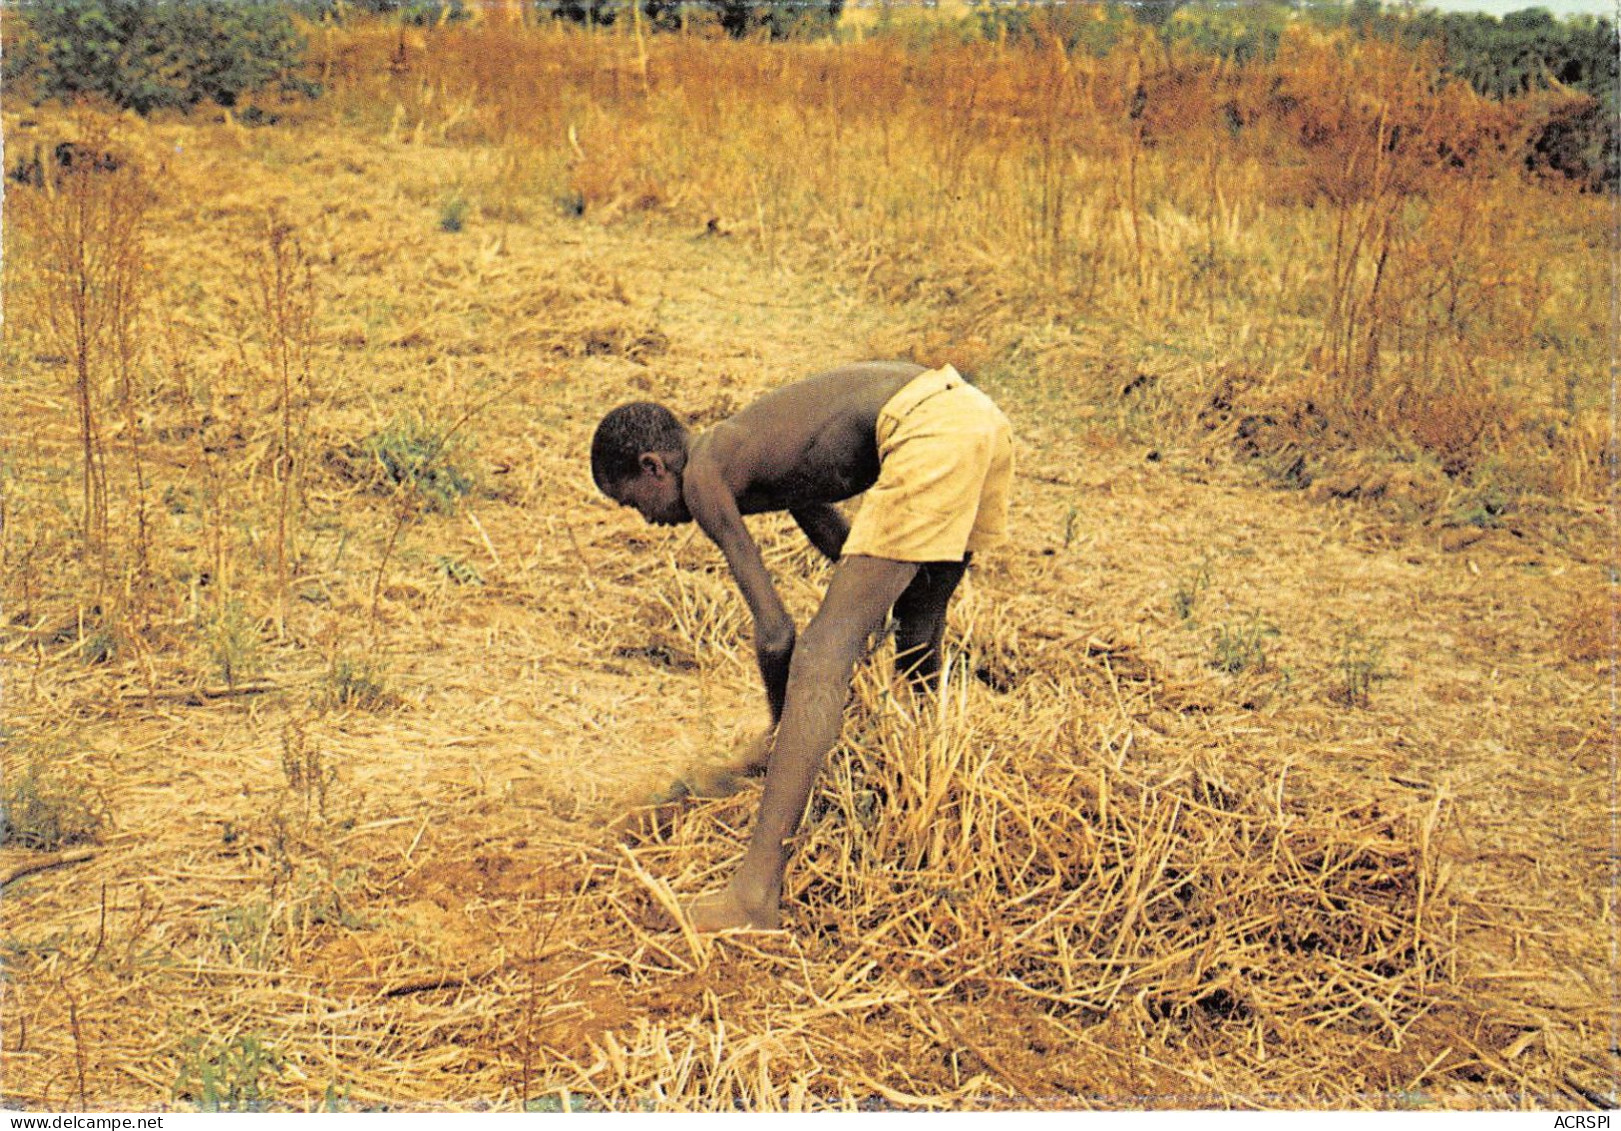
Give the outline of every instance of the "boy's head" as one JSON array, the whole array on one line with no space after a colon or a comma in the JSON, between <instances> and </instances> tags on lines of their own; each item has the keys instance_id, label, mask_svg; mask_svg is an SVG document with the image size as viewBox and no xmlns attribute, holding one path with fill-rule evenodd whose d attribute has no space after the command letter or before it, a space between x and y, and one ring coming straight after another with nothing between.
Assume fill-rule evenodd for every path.
<instances>
[{"instance_id":1,"label":"boy's head","mask_svg":"<svg viewBox=\"0 0 1621 1131\"><path fill-rule=\"evenodd\" d=\"M666 407L652 402L633 402L610 411L599 424L592 440L591 463L593 480L601 492L622 505L635 507L648 522L660 525L676 524L690 519L681 491L681 477L686 461L688 431Z\"/></svg>"}]
</instances>

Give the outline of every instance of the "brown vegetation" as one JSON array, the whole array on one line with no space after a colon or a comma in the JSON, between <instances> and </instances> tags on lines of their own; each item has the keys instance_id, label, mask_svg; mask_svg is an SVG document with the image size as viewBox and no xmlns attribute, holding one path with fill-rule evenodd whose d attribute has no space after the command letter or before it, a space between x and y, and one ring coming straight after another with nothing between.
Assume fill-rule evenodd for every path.
<instances>
[{"instance_id":1,"label":"brown vegetation","mask_svg":"<svg viewBox=\"0 0 1621 1131\"><path fill-rule=\"evenodd\" d=\"M1276 64L1241 69L1168 54L1147 37L1104 58L993 43L774 44L582 34L505 25L313 31L312 54L330 95L272 128L5 108L8 137L117 155L11 190L6 211L5 596L4 1094L24 1106L804 1108L1053 1106L1538 1107L1614 1102L1608 812L1614 636L1609 513L1615 445L1604 406L1609 239L1603 203L1527 176L1513 155L1519 112L1438 84L1429 60L1295 35ZM976 566L951 617L951 673L941 703L919 705L868 665L789 873L789 934L702 939L679 930L672 908L724 876L752 817L755 789L670 811L638 803L759 726L746 616L715 551L690 531L650 531L593 494L582 453L605 406L651 395L706 424L791 376L874 352L962 362L1006 405L1021 440L1016 544ZM760 522L767 559L803 620L826 573L786 523Z\"/></svg>"}]
</instances>

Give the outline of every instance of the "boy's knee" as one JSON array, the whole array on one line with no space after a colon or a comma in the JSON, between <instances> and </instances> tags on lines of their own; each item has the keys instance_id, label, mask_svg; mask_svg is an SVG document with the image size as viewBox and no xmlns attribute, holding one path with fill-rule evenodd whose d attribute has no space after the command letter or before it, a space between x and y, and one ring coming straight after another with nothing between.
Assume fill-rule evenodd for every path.
<instances>
[{"instance_id":1,"label":"boy's knee","mask_svg":"<svg viewBox=\"0 0 1621 1131\"><path fill-rule=\"evenodd\" d=\"M801 635L795 648L790 670L790 680L800 682L847 681L859 649L860 639L855 639L841 626L832 626L813 620Z\"/></svg>"}]
</instances>

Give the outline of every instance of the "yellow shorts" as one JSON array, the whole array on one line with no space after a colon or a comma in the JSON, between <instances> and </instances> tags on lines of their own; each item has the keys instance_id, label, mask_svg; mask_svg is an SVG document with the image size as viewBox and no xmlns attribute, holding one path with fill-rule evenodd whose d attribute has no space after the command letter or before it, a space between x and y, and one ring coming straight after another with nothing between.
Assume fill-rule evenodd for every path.
<instances>
[{"instance_id":1,"label":"yellow shorts","mask_svg":"<svg viewBox=\"0 0 1621 1131\"><path fill-rule=\"evenodd\" d=\"M910 562L961 561L966 553L982 550L1005 538L1013 463L1010 423L993 402L949 365L920 374L891 398L880 412L876 427L880 464L879 478L866 494L843 548L843 555L863 555Z\"/></svg>"}]
</instances>

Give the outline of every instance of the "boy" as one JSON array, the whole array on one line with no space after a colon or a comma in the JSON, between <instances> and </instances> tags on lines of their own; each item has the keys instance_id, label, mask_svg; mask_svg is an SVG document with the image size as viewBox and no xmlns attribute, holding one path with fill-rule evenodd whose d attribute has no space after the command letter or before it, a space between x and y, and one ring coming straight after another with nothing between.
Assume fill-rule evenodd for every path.
<instances>
[{"instance_id":1,"label":"boy","mask_svg":"<svg viewBox=\"0 0 1621 1131\"><path fill-rule=\"evenodd\" d=\"M725 890L698 899L688 911L701 932L737 927L776 929L788 840L795 832L822 761L838 738L853 668L867 639L893 607L897 622L897 666L918 686L936 684L946 608L972 553L1004 537L1012 467L1011 430L1000 409L949 366L931 371L910 363L868 362L835 368L775 391L702 434L691 435L665 407L641 401L612 410L598 426L592 444L592 477L604 494L660 526L695 521L720 548L754 617L757 657L775 729L759 815L743 861ZM838 563L819 611L798 638L741 516L786 509L820 552ZM864 491L866 496L853 525L832 505Z\"/></svg>"}]
</instances>

